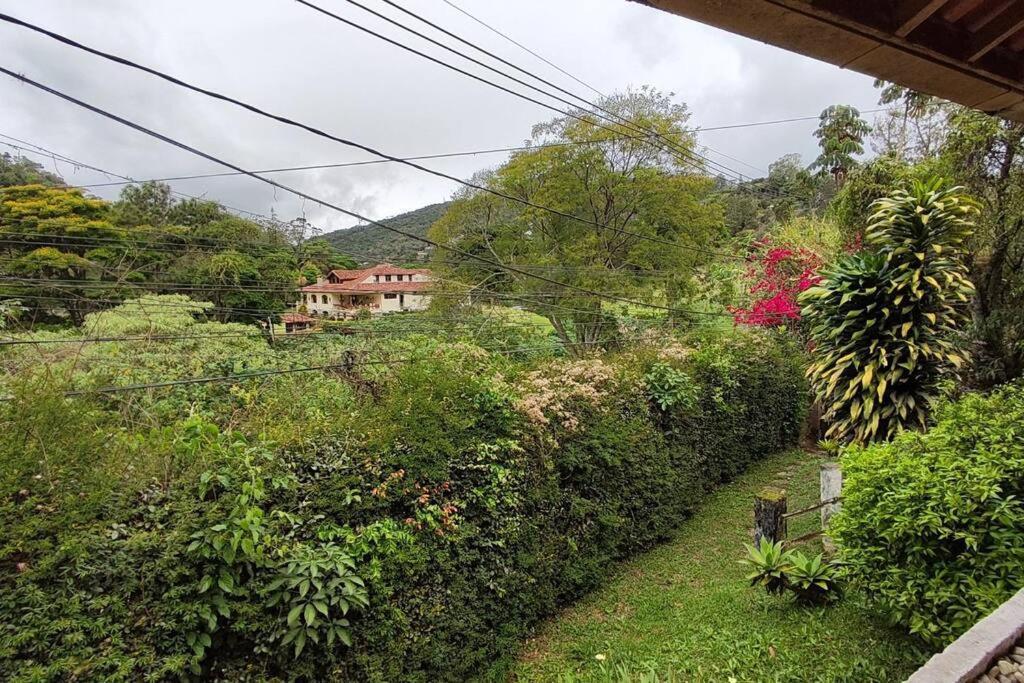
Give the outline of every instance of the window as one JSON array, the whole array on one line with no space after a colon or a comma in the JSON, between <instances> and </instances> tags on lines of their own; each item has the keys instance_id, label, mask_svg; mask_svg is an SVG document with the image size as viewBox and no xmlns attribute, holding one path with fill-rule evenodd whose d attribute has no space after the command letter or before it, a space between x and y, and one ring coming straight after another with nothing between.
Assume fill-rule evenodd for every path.
<instances>
[{"instance_id":1,"label":"window","mask_svg":"<svg viewBox=\"0 0 1024 683\"><path fill-rule=\"evenodd\" d=\"M390 282L391 280L391 275L385 275L385 282Z\"/></svg>"},{"instance_id":2,"label":"window","mask_svg":"<svg viewBox=\"0 0 1024 683\"><path fill-rule=\"evenodd\" d=\"M403 275L399 274L398 276L397 274L397 281L401 282L403 279Z\"/></svg>"},{"instance_id":3,"label":"window","mask_svg":"<svg viewBox=\"0 0 1024 683\"><path fill-rule=\"evenodd\" d=\"M394 293L386 293L383 295L385 300L386 299L393 299L397 298L398 295Z\"/></svg>"},{"instance_id":4,"label":"window","mask_svg":"<svg viewBox=\"0 0 1024 683\"><path fill-rule=\"evenodd\" d=\"M321 300L323 304L327 304L328 302L328 297L325 293L323 296L322 294Z\"/></svg>"},{"instance_id":5,"label":"window","mask_svg":"<svg viewBox=\"0 0 1024 683\"><path fill-rule=\"evenodd\" d=\"M303 303L306 303L307 301L307 296L304 292L302 295L302 299Z\"/></svg>"},{"instance_id":6,"label":"window","mask_svg":"<svg viewBox=\"0 0 1024 683\"><path fill-rule=\"evenodd\" d=\"M380 281L380 276L378 275L374 275L374 281L375 283L379 283Z\"/></svg>"}]
</instances>

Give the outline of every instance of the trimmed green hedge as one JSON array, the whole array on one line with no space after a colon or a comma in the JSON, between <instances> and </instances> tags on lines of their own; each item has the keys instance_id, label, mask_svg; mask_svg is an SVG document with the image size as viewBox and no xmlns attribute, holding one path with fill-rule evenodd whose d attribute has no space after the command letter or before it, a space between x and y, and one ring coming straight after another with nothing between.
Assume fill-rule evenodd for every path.
<instances>
[{"instance_id":1,"label":"trimmed green hedge","mask_svg":"<svg viewBox=\"0 0 1024 683\"><path fill-rule=\"evenodd\" d=\"M0 477L0 614L0 678L15 680L157 680L189 672L232 680L301 677L318 680L435 681L502 675L532 625L602 581L614 562L665 539L710 489L760 458L796 444L806 395L798 356L765 336L740 334L731 339L701 341L695 350L676 345L600 359L552 360L524 368L468 346L440 347L432 361L407 364L355 382L350 411L308 409L307 420L318 419L317 438L274 444L223 430L225 424L248 424L241 413L265 415L258 406L281 406L298 384L283 378L237 402L230 414L192 419L173 428L133 434L113 425L112 415L80 401L65 402L26 393L6 409L1 457L20 448L23 456ZM337 602L291 614L298 593L281 595L310 558L349 558L366 587L369 607L350 611L344 627ZM38 449L25 451L26 434L43 428L57 450L41 481L59 480L55 487L41 485ZM83 497L83 463L91 463L110 483ZM310 618L313 625L298 657L289 633ZM352 644L343 646L323 623L331 620ZM666 386L675 394L663 411L657 399ZM245 542L225 553L237 528ZM320 569L342 583L342 568ZM354 583L346 594L355 602L362 589ZM668 384L654 381L652 372L668 373ZM131 473L146 470L145 486Z\"/></svg>"},{"instance_id":2,"label":"trimmed green hedge","mask_svg":"<svg viewBox=\"0 0 1024 683\"><path fill-rule=\"evenodd\" d=\"M831 525L847 571L854 581L888 608L896 619L934 646L944 646L1024 586L1024 385L1008 386L988 396L971 394L936 411L936 425L926 433L905 432L891 442L868 447L851 447L843 452L844 506Z\"/></svg>"}]
</instances>

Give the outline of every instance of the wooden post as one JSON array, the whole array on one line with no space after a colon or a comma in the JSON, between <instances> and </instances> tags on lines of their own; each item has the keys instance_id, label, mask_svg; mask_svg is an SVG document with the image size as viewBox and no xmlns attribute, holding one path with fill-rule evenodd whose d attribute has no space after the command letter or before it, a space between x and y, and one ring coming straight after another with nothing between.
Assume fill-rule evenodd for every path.
<instances>
[{"instance_id":1,"label":"wooden post","mask_svg":"<svg viewBox=\"0 0 1024 683\"><path fill-rule=\"evenodd\" d=\"M773 543L783 540L786 535L786 520L785 515L787 508L786 494L784 490L772 487L767 487L754 496L754 529L753 538L755 546L759 545L761 538L766 538Z\"/></svg>"}]
</instances>

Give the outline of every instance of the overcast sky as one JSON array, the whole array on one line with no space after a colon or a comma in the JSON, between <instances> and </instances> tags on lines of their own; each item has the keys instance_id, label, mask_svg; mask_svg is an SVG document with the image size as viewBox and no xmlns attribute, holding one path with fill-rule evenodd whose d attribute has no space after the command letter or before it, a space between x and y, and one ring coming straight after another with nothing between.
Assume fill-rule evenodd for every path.
<instances>
[{"instance_id":1,"label":"overcast sky","mask_svg":"<svg viewBox=\"0 0 1024 683\"><path fill-rule=\"evenodd\" d=\"M0 0L2 11L100 48L400 157L521 145L533 125L555 114L441 67L288 0ZM604 93L647 84L672 92L693 111L692 124L710 126L811 115L836 102L875 109L877 97L870 78L624 0L452 0L458 5ZM364 160L369 155L262 118L60 44L44 36L5 23L0 25L0 64L249 169ZM43 146L84 163L137 179L223 170L210 163L0 75L0 133ZM450 197L454 184L393 163L359 167L275 174L275 179L378 220ZM798 152L809 162L815 157L814 121L701 133L699 138L712 158L751 176L785 153ZM347 227L357 221L247 178L233 177L173 182L176 191L218 199L229 206L288 219L301 214L326 231ZM582 96L595 97L582 86L469 19L442 0L397 0L401 5ZM459 59L389 25L344 0L312 0L331 11L451 62ZM502 154L422 162L460 178L503 161ZM58 161L55 168L72 184L117 180ZM365 5L413 26L416 22L378 0L360 0ZM93 192L114 199L119 188L102 188Z\"/></svg>"}]
</instances>

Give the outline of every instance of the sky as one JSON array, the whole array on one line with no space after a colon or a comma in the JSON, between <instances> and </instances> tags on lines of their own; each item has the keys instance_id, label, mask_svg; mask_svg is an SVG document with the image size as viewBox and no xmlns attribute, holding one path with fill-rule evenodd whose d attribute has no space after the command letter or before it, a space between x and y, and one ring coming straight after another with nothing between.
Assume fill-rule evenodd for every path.
<instances>
[{"instance_id":1,"label":"sky","mask_svg":"<svg viewBox=\"0 0 1024 683\"><path fill-rule=\"evenodd\" d=\"M271 111L399 157L519 146L530 137L531 126L557 114L431 62L290 0L0 0L1 12ZM604 94L648 84L669 93L692 110L691 125L705 127L815 115L833 103L876 109L878 96L870 78L625 0L451 0L455 5L501 31ZM72 48L21 27L0 22L0 65L250 170L368 160L374 156L267 119ZM142 179L222 171L221 167L0 74L0 133L121 176ZM273 179L377 221L449 197L458 185L401 165L382 164L272 174ZM815 121L701 132L698 139L708 157L736 171L756 177L784 153L800 153L807 164L816 157ZM176 193L218 200L228 207L286 219L303 216L324 232L349 227L359 221L248 177L224 177L170 182ZM574 93L593 100L595 93L477 23L444 0L393 0L399 5ZM524 92L531 92L382 21L347 0L310 0L331 12L403 43ZM507 156L481 155L420 162L461 179L501 163ZM119 179L37 154L24 153L79 186ZM380 0L358 0L363 5L450 44L454 42ZM95 195L115 199L120 187L90 188ZM0 152L18 152L0 143Z\"/></svg>"}]
</instances>

